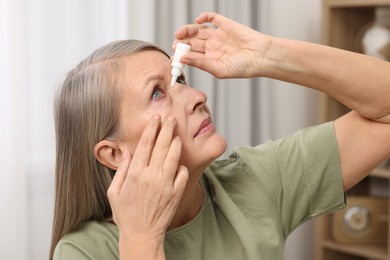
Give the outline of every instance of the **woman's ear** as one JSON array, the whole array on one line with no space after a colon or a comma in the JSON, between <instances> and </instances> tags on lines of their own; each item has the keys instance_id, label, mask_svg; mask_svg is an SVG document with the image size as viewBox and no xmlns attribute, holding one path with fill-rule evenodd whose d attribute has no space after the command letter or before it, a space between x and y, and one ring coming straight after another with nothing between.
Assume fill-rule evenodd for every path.
<instances>
[{"instance_id":1,"label":"woman's ear","mask_svg":"<svg viewBox=\"0 0 390 260\"><path fill-rule=\"evenodd\" d=\"M114 170L117 170L122 160L122 152L117 143L112 141L104 140L103 140L94 146L94 155L97 160L102 164L107 167Z\"/></svg>"}]
</instances>

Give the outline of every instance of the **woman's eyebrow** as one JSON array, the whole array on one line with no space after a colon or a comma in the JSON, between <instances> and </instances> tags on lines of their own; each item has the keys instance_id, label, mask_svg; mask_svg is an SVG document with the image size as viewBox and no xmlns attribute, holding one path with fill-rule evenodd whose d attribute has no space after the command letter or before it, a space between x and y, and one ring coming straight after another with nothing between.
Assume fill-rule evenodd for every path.
<instances>
[{"instance_id":1,"label":"woman's eyebrow","mask_svg":"<svg viewBox=\"0 0 390 260\"><path fill-rule=\"evenodd\" d=\"M160 74L154 74L156 75L152 75L148 78L146 80L144 84L145 87L149 85L147 84L150 84L151 81L158 80L162 81L164 79L164 75Z\"/></svg>"}]
</instances>

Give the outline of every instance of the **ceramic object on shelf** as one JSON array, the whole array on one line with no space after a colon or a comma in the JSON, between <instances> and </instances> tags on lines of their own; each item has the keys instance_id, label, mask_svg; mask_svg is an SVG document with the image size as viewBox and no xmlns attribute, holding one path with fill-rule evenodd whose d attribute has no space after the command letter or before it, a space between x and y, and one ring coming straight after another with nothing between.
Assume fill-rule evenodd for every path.
<instances>
[{"instance_id":1,"label":"ceramic object on shelf","mask_svg":"<svg viewBox=\"0 0 390 260\"><path fill-rule=\"evenodd\" d=\"M357 41L359 41L360 48L363 53L383 60L390 61L390 6L381 6L376 8L375 13L375 20L362 28L358 34Z\"/></svg>"}]
</instances>

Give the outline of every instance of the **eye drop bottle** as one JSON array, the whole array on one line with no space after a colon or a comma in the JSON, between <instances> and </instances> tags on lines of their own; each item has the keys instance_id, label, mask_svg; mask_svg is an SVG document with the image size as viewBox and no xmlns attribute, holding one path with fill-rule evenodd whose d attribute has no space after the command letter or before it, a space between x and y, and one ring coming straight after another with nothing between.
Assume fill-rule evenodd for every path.
<instances>
[{"instance_id":1,"label":"eye drop bottle","mask_svg":"<svg viewBox=\"0 0 390 260\"><path fill-rule=\"evenodd\" d=\"M180 58L185 54L189 53L190 49L190 46L186 44L182 43L178 43L173 57L172 63L172 67L171 74L172 74L171 87L176 83L178 77L181 75L185 65L182 63L180 63Z\"/></svg>"}]
</instances>

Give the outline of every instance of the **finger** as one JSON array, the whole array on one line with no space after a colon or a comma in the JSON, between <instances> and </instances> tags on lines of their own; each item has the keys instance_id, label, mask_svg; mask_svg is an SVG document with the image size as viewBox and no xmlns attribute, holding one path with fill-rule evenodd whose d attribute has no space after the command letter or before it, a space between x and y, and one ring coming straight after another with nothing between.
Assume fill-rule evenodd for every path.
<instances>
[{"instance_id":1,"label":"finger","mask_svg":"<svg viewBox=\"0 0 390 260\"><path fill-rule=\"evenodd\" d=\"M108 198L115 195L119 193L122 187L127 175L131 160L131 156L127 150L125 150L122 157L122 161L117 170L107 191Z\"/></svg>"},{"instance_id":2,"label":"finger","mask_svg":"<svg viewBox=\"0 0 390 260\"><path fill-rule=\"evenodd\" d=\"M191 24L189 25L185 25L181 27L176 31L174 35L176 39L180 39L191 38L197 35L199 31L199 25L195 24Z\"/></svg>"},{"instance_id":3,"label":"finger","mask_svg":"<svg viewBox=\"0 0 390 260\"><path fill-rule=\"evenodd\" d=\"M205 53L206 47L205 48L206 41L194 38L190 39L184 40L179 41L182 43L183 43L187 44L191 46L190 51L190 52L194 52ZM174 51L175 51L177 43L179 43L180 42L178 41L174 41L172 45L173 52Z\"/></svg>"},{"instance_id":4,"label":"finger","mask_svg":"<svg viewBox=\"0 0 390 260\"><path fill-rule=\"evenodd\" d=\"M186 64L190 66L198 68L209 73L218 78L223 78L223 76L218 68L218 61L215 61L211 59L206 58L204 53L190 52L190 53L183 55L180 60L183 64Z\"/></svg>"},{"instance_id":5,"label":"finger","mask_svg":"<svg viewBox=\"0 0 390 260\"><path fill-rule=\"evenodd\" d=\"M210 12L202 12L195 20L195 21L197 24L210 23L218 27L222 25L224 22L224 20L229 20L229 19L223 16L216 13Z\"/></svg>"},{"instance_id":6,"label":"finger","mask_svg":"<svg viewBox=\"0 0 390 260\"><path fill-rule=\"evenodd\" d=\"M132 159L132 163L129 168L142 168L146 167L149 163L150 158L155 144L156 139L160 124L161 117L158 115L154 115L148 122L141 136L136 148Z\"/></svg>"},{"instance_id":7,"label":"finger","mask_svg":"<svg viewBox=\"0 0 390 260\"><path fill-rule=\"evenodd\" d=\"M161 169L163 166L168 152L170 148L173 136L174 129L176 124L176 120L173 116L169 116L164 122L158 135L155 146L152 153L149 165L154 168L157 169Z\"/></svg>"},{"instance_id":8,"label":"finger","mask_svg":"<svg viewBox=\"0 0 390 260\"><path fill-rule=\"evenodd\" d=\"M164 176L169 180L167 181L172 181L175 177L178 168L178 164L181 156L182 143L180 138L178 136L173 139L173 140L170 146L162 169L163 169Z\"/></svg>"},{"instance_id":9,"label":"finger","mask_svg":"<svg viewBox=\"0 0 390 260\"><path fill-rule=\"evenodd\" d=\"M207 39L215 32L215 28L209 26L199 25L191 24L193 25L186 25L179 28L175 33L175 37L182 42L186 41L191 44L191 40L196 39L206 40Z\"/></svg>"},{"instance_id":10,"label":"finger","mask_svg":"<svg viewBox=\"0 0 390 260\"><path fill-rule=\"evenodd\" d=\"M176 199L178 199L180 200L183 194L186 187L186 185L189 179L189 174L188 170L185 166L181 165L178 168L175 180L174 181L173 187L176 194Z\"/></svg>"},{"instance_id":11,"label":"finger","mask_svg":"<svg viewBox=\"0 0 390 260\"><path fill-rule=\"evenodd\" d=\"M194 38L190 40L180 41L181 42L187 44L191 46L190 52L194 52L205 53L206 48L205 46L206 42L204 40L194 39ZM175 41L172 46L172 49L175 50L176 46L178 42L179 41Z\"/></svg>"}]
</instances>

